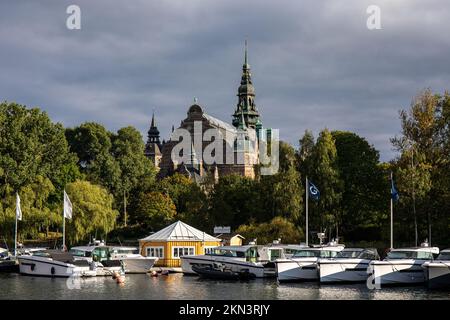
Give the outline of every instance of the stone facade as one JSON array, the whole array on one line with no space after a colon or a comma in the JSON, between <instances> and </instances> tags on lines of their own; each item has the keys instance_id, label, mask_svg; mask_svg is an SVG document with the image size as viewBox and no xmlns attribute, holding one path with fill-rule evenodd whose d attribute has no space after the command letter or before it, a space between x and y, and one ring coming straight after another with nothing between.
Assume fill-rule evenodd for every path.
<instances>
[{"instance_id":1,"label":"stone facade","mask_svg":"<svg viewBox=\"0 0 450 320\"><path fill-rule=\"evenodd\" d=\"M262 125L255 103L255 91L251 80L250 67L247 61L247 47L246 45L244 64L242 70L241 83L238 90L238 102L233 115L232 125L209 115L204 110L196 101L188 109L187 116L176 130L172 129L172 134L169 140L160 144L159 139L159 132L156 127L154 116L152 120L152 124L148 134L148 140L145 153L160 170L159 176L163 177L178 172L185 174L199 183L209 176L216 180L223 175L235 174L252 178L256 175L256 167L259 163L258 151L259 135ZM204 154L219 157L216 150L212 151L211 139L203 139L205 132L209 129L216 129L222 138L221 145L223 154L222 161L207 162ZM186 147L179 151L179 142L183 139L179 139L180 128L187 131L192 142ZM172 153L176 154L175 158ZM193 130L201 128L201 130Z\"/></svg>"}]
</instances>

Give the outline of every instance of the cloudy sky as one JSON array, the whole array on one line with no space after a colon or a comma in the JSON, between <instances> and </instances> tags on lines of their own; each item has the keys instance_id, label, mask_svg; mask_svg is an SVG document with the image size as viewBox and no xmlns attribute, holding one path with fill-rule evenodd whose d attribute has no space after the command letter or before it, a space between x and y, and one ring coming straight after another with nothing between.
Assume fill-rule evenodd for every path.
<instances>
[{"instance_id":1,"label":"cloudy sky","mask_svg":"<svg viewBox=\"0 0 450 320\"><path fill-rule=\"evenodd\" d=\"M421 89L429 87L438 93L450 88L450 6L447 0L344 0L278 1L246 0L120 0L22 1L0 0L0 99L43 108L55 120L72 127L86 121L97 121L114 131L126 125L136 126L145 136L154 108L162 137L168 137L172 124L179 125L195 96L207 113L229 122L237 101L236 95L242 68L244 38L249 38L249 58L256 90L256 101L265 127L279 128L281 138L295 145L305 129L311 129L316 134L323 128L350 130L363 136L380 151L382 160L388 160L395 156L388 139L400 132L398 110L409 106L411 100ZM81 7L81 30L66 29L67 8L71 3ZM381 8L381 30L369 30L366 25L367 17L366 9L373 3Z\"/></svg>"}]
</instances>

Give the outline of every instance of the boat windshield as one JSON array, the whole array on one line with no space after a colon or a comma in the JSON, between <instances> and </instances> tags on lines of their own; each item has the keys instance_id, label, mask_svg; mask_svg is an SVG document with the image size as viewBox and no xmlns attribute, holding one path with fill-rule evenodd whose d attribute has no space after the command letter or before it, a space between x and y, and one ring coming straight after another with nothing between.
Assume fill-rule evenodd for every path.
<instances>
[{"instance_id":1,"label":"boat windshield","mask_svg":"<svg viewBox=\"0 0 450 320\"><path fill-rule=\"evenodd\" d=\"M387 258L388 259L416 259L431 260L433 259L433 255L431 252L421 251L392 251L388 253Z\"/></svg>"},{"instance_id":2,"label":"boat windshield","mask_svg":"<svg viewBox=\"0 0 450 320\"><path fill-rule=\"evenodd\" d=\"M450 252L441 252L441 253L436 260L441 260L439 261L446 260L450 260Z\"/></svg>"},{"instance_id":3,"label":"boat windshield","mask_svg":"<svg viewBox=\"0 0 450 320\"><path fill-rule=\"evenodd\" d=\"M44 251L35 251L34 253L33 251L33 256L46 257L51 257L51 256L48 252Z\"/></svg>"},{"instance_id":4,"label":"boat windshield","mask_svg":"<svg viewBox=\"0 0 450 320\"><path fill-rule=\"evenodd\" d=\"M338 253L337 251L323 250L299 250L291 257L296 258L314 257L321 258L331 258L335 257Z\"/></svg>"},{"instance_id":5,"label":"boat windshield","mask_svg":"<svg viewBox=\"0 0 450 320\"><path fill-rule=\"evenodd\" d=\"M86 251L77 249L71 249L70 248L69 253L76 257L89 257L91 256L91 252L90 251Z\"/></svg>"},{"instance_id":6,"label":"boat windshield","mask_svg":"<svg viewBox=\"0 0 450 320\"><path fill-rule=\"evenodd\" d=\"M358 257L361 253L361 250L346 250L348 251L343 251L339 252L336 256L336 258L354 258Z\"/></svg>"},{"instance_id":7,"label":"boat windshield","mask_svg":"<svg viewBox=\"0 0 450 320\"><path fill-rule=\"evenodd\" d=\"M207 255L225 256L230 257L240 257L245 258L245 252L241 251L237 251L226 249L215 248L211 248L207 253Z\"/></svg>"},{"instance_id":8,"label":"boat windshield","mask_svg":"<svg viewBox=\"0 0 450 320\"><path fill-rule=\"evenodd\" d=\"M113 251L114 254L137 254L139 253L139 249L135 248L115 248Z\"/></svg>"}]
</instances>

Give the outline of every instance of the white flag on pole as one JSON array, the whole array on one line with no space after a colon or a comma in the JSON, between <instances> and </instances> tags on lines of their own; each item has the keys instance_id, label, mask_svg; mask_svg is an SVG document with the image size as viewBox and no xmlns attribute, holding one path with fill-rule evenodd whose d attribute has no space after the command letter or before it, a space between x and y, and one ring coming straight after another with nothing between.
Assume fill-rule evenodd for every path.
<instances>
[{"instance_id":1,"label":"white flag on pole","mask_svg":"<svg viewBox=\"0 0 450 320\"><path fill-rule=\"evenodd\" d=\"M22 213L21 209L20 198L17 192L16 197L16 216L17 220L22 220Z\"/></svg>"},{"instance_id":2,"label":"white flag on pole","mask_svg":"<svg viewBox=\"0 0 450 320\"><path fill-rule=\"evenodd\" d=\"M64 189L64 218L72 219L72 204L69 198L69 197L65 191Z\"/></svg>"}]
</instances>

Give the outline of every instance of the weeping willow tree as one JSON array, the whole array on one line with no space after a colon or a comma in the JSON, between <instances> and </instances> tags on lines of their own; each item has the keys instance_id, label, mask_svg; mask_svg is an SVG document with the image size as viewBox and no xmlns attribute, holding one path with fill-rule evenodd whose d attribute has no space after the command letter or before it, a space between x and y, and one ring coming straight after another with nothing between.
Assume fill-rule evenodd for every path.
<instances>
[{"instance_id":1,"label":"weeping willow tree","mask_svg":"<svg viewBox=\"0 0 450 320\"><path fill-rule=\"evenodd\" d=\"M118 211L113 209L113 197L107 190L100 186L91 184L90 182L78 180L66 186L66 191L70 198L73 206L72 219L66 221L66 237L68 243L74 243L86 240L91 236L101 237L105 239L108 233L114 229L116 221L118 215ZM62 212L62 206L59 211Z\"/></svg>"}]
</instances>

